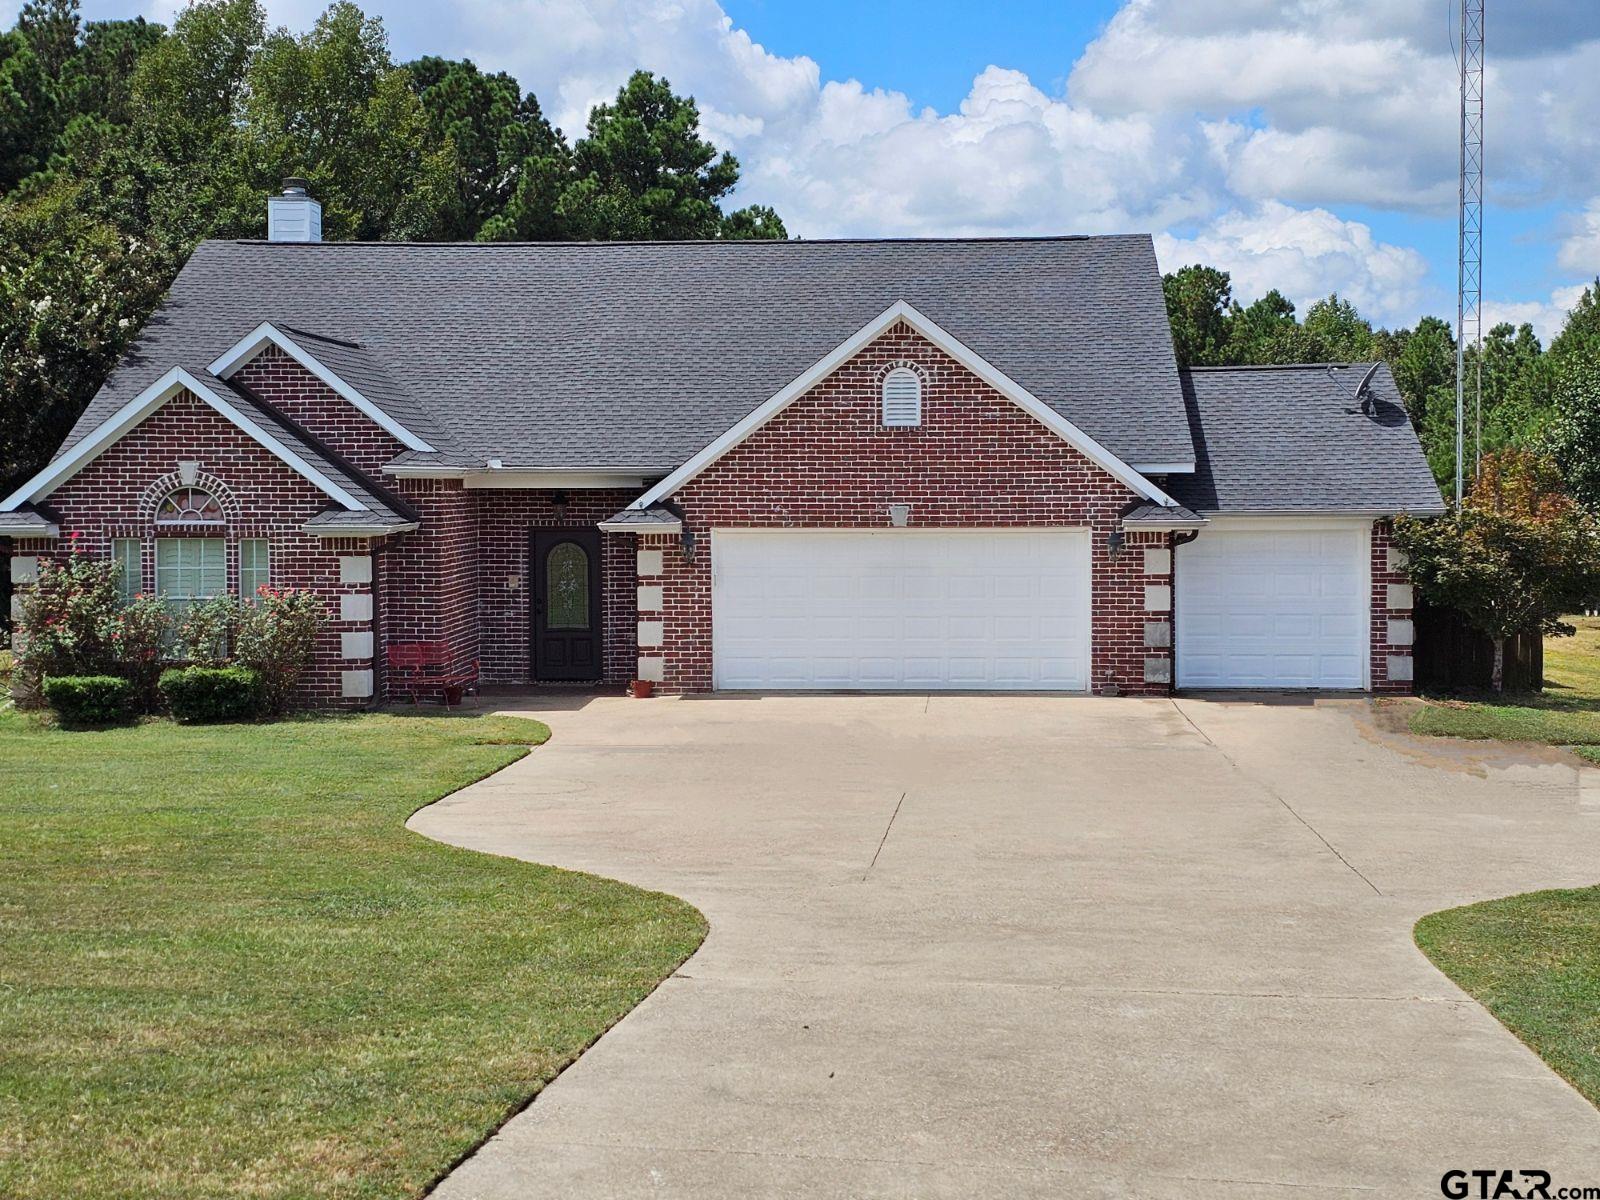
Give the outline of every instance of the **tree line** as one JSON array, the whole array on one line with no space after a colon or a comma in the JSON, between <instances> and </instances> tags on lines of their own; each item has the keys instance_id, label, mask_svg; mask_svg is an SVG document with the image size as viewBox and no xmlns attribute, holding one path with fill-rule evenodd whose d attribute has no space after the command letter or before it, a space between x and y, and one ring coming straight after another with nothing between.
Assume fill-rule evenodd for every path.
<instances>
[{"instance_id":1,"label":"tree line","mask_svg":"<svg viewBox=\"0 0 1600 1200\"><path fill-rule=\"evenodd\" d=\"M1228 273L1196 263L1164 276L1163 283L1176 352L1183 365L1213 366L1385 361L1390 367L1435 476L1446 493L1452 492L1455 468L1456 344L1451 323L1425 315L1412 327L1391 330L1375 326L1337 294L1309 305L1302 320L1291 302L1275 289L1246 305L1234 297ZM1600 281L1585 291L1547 348L1529 325L1496 324L1485 335L1481 351L1469 344L1465 356L1468 403L1465 459L1469 479L1477 467L1479 447L1471 398L1481 361L1482 456L1513 449L1548 458L1559 468L1573 497L1600 512Z\"/></svg>"},{"instance_id":2,"label":"tree line","mask_svg":"<svg viewBox=\"0 0 1600 1200\"><path fill-rule=\"evenodd\" d=\"M430 57L394 63L382 23L347 0L336 0L305 34L269 26L259 0L198 0L168 28L141 19L82 22L77 0L27 0L13 28L0 36L0 488L18 482L42 467L202 238L265 236L266 200L287 176L304 177L322 206L327 240L564 240L784 238L784 223L770 207L724 208L741 168L701 135L697 105L648 72L634 73L612 102L594 108L580 137L570 141L512 75L482 72L472 61Z\"/></svg>"}]
</instances>

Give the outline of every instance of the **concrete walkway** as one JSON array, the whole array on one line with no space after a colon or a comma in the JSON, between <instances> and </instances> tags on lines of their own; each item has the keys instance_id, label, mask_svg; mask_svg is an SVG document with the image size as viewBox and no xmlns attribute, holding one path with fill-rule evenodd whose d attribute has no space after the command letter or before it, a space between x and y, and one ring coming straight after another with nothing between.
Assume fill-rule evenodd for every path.
<instances>
[{"instance_id":1,"label":"concrete walkway","mask_svg":"<svg viewBox=\"0 0 1600 1200\"><path fill-rule=\"evenodd\" d=\"M576 700L542 717L555 737L523 762L416 815L412 828L450 843L600 873L685 897L703 910L713 929L702 950L438 1189L438 1197L1090 1197L1435 1196L1448 1169L1534 1167L1553 1172L1556 1186L1600 1183L1600 1115L1415 950L1409 930L1421 914L1481 897L1600 880L1600 797L1561 755L1458 749L1376 731L1366 702L1265 703L1017 697L840 697Z\"/></svg>"}]
</instances>

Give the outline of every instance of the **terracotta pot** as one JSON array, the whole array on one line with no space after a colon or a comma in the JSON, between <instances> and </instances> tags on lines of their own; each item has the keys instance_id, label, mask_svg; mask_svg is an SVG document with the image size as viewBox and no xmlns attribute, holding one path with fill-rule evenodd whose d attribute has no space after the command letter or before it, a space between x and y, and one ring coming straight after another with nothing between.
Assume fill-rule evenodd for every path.
<instances>
[{"instance_id":1,"label":"terracotta pot","mask_svg":"<svg viewBox=\"0 0 1600 1200\"><path fill-rule=\"evenodd\" d=\"M655 682L650 680L635 679L630 683L631 693L634 698L651 698L654 692Z\"/></svg>"}]
</instances>

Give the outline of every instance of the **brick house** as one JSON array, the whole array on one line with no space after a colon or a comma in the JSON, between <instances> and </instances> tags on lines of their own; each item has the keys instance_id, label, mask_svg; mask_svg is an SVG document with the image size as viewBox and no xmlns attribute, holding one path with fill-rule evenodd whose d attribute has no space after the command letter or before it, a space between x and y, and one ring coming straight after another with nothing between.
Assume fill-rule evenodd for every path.
<instances>
[{"instance_id":1,"label":"brick house","mask_svg":"<svg viewBox=\"0 0 1600 1200\"><path fill-rule=\"evenodd\" d=\"M360 705L385 697L385 646L443 640L489 684L658 680L661 689L1024 689L1165 694L1175 686L1408 690L1411 678L1411 592L1386 532L1394 514L1440 512L1440 499L1387 368L1362 365L1180 371L1175 361L1151 239L1143 236L993 240L588 244L321 244L314 201L293 188L274 200L267 242L205 242L48 467L0 503L0 533L19 587L68 543L123 562L126 589L162 592L174 605L268 581L325 594L330 618L308 686L315 700Z\"/></svg>"}]
</instances>

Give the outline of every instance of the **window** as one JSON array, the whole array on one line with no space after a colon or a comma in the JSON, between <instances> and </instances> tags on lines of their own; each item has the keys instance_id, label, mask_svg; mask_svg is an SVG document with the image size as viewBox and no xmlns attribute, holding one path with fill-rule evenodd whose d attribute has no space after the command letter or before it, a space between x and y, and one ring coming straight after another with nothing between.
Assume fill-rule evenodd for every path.
<instances>
[{"instance_id":1,"label":"window","mask_svg":"<svg viewBox=\"0 0 1600 1200\"><path fill-rule=\"evenodd\" d=\"M219 538L164 538L156 540L156 589L175 618L181 618L186 609L198 602L226 592L226 565L225 542Z\"/></svg>"},{"instance_id":2,"label":"window","mask_svg":"<svg viewBox=\"0 0 1600 1200\"><path fill-rule=\"evenodd\" d=\"M910 427L919 426L921 422L922 381L919 375L909 368L897 367L885 376L882 387L882 405L883 425L893 427Z\"/></svg>"},{"instance_id":3,"label":"window","mask_svg":"<svg viewBox=\"0 0 1600 1200\"><path fill-rule=\"evenodd\" d=\"M546 629L588 630L590 624L589 557L583 547L574 542L561 542L549 551L546 561Z\"/></svg>"},{"instance_id":4,"label":"window","mask_svg":"<svg viewBox=\"0 0 1600 1200\"><path fill-rule=\"evenodd\" d=\"M178 489L164 497L157 509L155 518L156 524L223 524L224 516L220 503L208 492L200 488L187 487Z\"/></svg>"},{"instance_id":5,"label":"window","mask_svg":"<svg viewBox=\"0 0 1600 1200\"><path fill-rule=\"evenodd\" d=\"M248 603L255 603L258 597L258 589L270 583L269 556L269 542L265 539L242 539L239 543L240 562L239 575L239 590L241 599Z\"/></svg>"},{"instance_id":6,"label":"window","mask_svg":"<svg viewBox=\"0 0 1600 1200\"><path fill-rule=\"evenodd\" d=\"M141 543L139 539L114 539L111 544L112 558L119 568L118 583L119 596L124 604L130 603L135 595L143 591Z\"/></svg>"}]
</instances>

